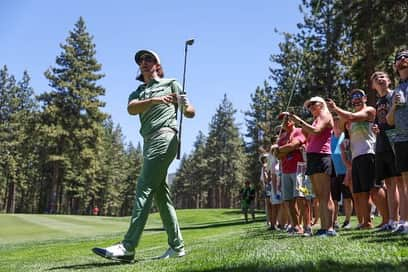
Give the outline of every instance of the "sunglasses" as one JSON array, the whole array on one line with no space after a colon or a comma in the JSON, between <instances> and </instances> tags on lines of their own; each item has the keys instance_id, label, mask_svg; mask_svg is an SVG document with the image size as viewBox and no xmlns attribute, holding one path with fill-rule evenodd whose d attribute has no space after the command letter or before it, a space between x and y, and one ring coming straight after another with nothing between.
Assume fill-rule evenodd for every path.
<instances>
[{"instance_id":1,"label":"sunglasses","mask_svg":"<svg viewBox=\"0 0 408 272\"><path fill-rule=\"evenodd\" d=\"M403 53L399 55L395 58L395 62L401 60L403 58L408 59L408 53Z\"/></svg>"},{"instance_id":2,"label":"sunglasses","mask_svg":"<svg viewBox=\"0 0 408 272\"><path fill-rule=\"evenodd\" d=\"M150 63L151 63L155 62L155 58L151 55L145 55L141 56L138 60L138 64L140 65L143 61Z\"/></svg>"},{"instance_id":3,"label":"sunglasses","mask_svg":"<svg viewBox=\"0 0 408 272\"><path fill-rule=\"evenodd\" d=\"M352 101L354 99L362 99L360 98L364 97L364 95L360 93L355 93L351 95L351 96Z\"/></svg>"}]
</instances>

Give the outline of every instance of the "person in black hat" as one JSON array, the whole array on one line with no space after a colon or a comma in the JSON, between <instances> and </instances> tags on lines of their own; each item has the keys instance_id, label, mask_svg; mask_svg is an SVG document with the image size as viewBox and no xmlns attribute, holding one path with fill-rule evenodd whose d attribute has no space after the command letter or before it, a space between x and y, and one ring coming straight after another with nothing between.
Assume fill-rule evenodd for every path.
<instances>
[{"instance_id":1,"label":"person in black hat","mask_svg":"<svg viewBox=\"0 0 408 272\"><path fill-rule=\"evenodd\" d=\"M164 78L164 74L159 57L156 53L150 50L139 50L135 56L135 60L139 67L140 73L136 79L143 83L129 96L127 108L130 115L139 115L141 126L140 132L144 139L143 154L143 166L137 184L135 202L128 231L121 243L105 248L94 248L93 252L105 258L132 263L135 255L135 249L138 244L148 217L153 198L158 207L165 231L167 232L169 249L159 258L181 257L185 255L184 244L175 210L170 197L170 192L166 180L169 166L174 159L178 148L176 110L180 108L185 117L192 118L195 114L195 110L185 95L181 97L182 89L177 80Z\"/></svg>"}]
</instances>

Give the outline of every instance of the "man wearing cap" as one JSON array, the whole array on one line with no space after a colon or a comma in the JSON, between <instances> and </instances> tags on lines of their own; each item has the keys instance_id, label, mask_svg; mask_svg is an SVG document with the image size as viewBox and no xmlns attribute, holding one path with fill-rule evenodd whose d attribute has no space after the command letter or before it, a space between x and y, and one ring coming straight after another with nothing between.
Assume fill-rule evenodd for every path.
<instances>
[{"instance_id":1,"label":"man wearing cap","mask_svg":"<svg viewBox=\"0 0 408 272\"><path fill-rule=\"evenodd\" d=\"M377 182L385 180L387 190L386 190L388 205L390 220L380 227L379 231L392 231L398 227L399 217L399 208L400 204L398 186L401 186L401 175L397 169L395 157L393 150L386 132L394 128L387 123L386 116L392 103L392 97L394 92L390 89L391 81L387 73L380 71L375 71L370 78L372 90L376 91L378 96L375 107L377 112L375 124L378 130L376 134L375 161L376 178ZM400 203L403 205L408 205L408 203Z\"/></svg>"},{"instance_id":2,"label":"man wearing cap","mask_svg":"<svg viewBox=\"0 0 408 272\"><path fill-rule=\"evenodd\" d=\"M158 207L163 224L168 236L169 249L159 258L181 257L185 255L184 244L175 210L172 203L168 186L166 182L168 167L175 157L178 148L177 129L177 107L181 108L184 115L188 118L194 117L195 113L194 107L189 103L186 96L177 99L182 90L180 85L176 80L163 78L164 74L159 57L156 53L150 50L139 50L135 56L135 60L139 67L140 73L136 79L143 83L129 96L127 108L130 115L138 115L141 123L140 133L143 137L143 166L137 184L135 202L128 231L121 243L105 248L94 248L93 252L105 258L119 261L132 262L135 254L135 249L138 244L148 217L151 205L154 198Z\"/></svg>"},{"instance_id":3,"label":"man wearing cap","mask_svg":"<svg viewBox=\"0 0 408 272\"><path fill-rule=\"evenodd\" d=\"M366 105L367 99L365 92L360 89L353 89L351 92L351 103L355 110L353 113L337 107L333 100L329 99L327 103L330 110L336 112L340 117L349 123L350 144L352 156L352 172L353 196L357 213L361 221L359 228L364 229L369 229L373 227L370 211L371 211L370 196L383 218L383 222L388 222L388 210L385 192L381 184L376 184L375 179L375 145L376 137L373 128L376 112L375 108Z\"/></svg>"},{"instance_id":4,"label":"man wearing cap","mask_svg":"<svg viewBox=\"0 0 408 272\"><path fill-rule=\"evenodd\" d=\"M399 76L400 80L399 84L396 88L393 95L392 104L386 118L389 125L395 125L395 128L393 137L394 147L397 165L397 169L401 172L402 178L401 186L399 188L401 206L400 207L400 225L397 230L397 231L405 234L408 233L408 211L407 206L401 203L408 203L408 108L407 104L408 94L408 49L404 49L396 53L394 64L394 68Z\"/></svg>"}]
</instances>

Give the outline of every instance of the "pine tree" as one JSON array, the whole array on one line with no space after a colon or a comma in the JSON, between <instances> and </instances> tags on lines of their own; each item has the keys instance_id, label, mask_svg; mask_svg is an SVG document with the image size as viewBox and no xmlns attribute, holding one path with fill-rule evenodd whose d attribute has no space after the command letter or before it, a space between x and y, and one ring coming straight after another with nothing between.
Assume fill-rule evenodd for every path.
<instances>
[{"instance_id":1,"label":"pine tree","mask_svg":"<svg viewBox=\"0 0 408 272\"><path fill-rule=\"evenodd\" d=\"M50 68L45 73L46 78L48 79L53 90L40 96L40 100L43 104L43 122L42 133L47 136L48 169L50 172L48 198L48 206L49 212L59 212L62 207L66 212L83 213L88 213L92 207L92 202L96 194L95 182L102 166L99 159L104 132L103 125L106 115L99 109L105 106L99 98L105 94L104 88L96 83L105 75L99 73L101 66L95 58L95 46L92 41L93 37L87 32L84 20L80 17L73 31L70 32L65 44L60 45L63 51L56 59L57 67Z\"/></svg>"},{"instance_id":2,"label":"pine tree","mask_svg":"<svg viewBox=\"0 0 408 272\"><path fill-rule=\"evenodd\" d=\"M208 189L208 183L210 178L208 175L208 165L205 157L206 141L205 135L200 130L194 144L194 148L191 154L183 156L172 187L172 191L177 207L182 208L201 208L205 207L207 201L206 196L206 192Z\"/></svg>"},{"instance_id":3,"label":"pine tree","mask_svg":"<svg viewBox=\"0 0 408 272\"><path fill-rule=\"evenodd\" d=\"M29 130L33 123L36 106L34 100L33 91L29 84L30 78L27 72L24 72L22 80L17 83L14 76L8 74L8 70L5 65L0 71L0 154L0 165L1 169L0 188L1 195L4 196L3 205L8 213L13 213L16 211L17 203L27 189L29 182L35 174L35 169L32 164L33 154L32 149L33 145L29 145L32 135Z\"/></svg>"},{"instance_id":4,"label":"pine tree","mask_svg":"<svg viewBox=\"0 0 408 272\"><path fill-rule=\"evenodd\" d=\"M213 208L232 207L240 184L245 179L246 175L245 167L246 163L246 159L243 140L239 133L239 129L235 121L234 115L236 111L233 107L232 103L228 100L225 94L223 99L211 121L205 156L208 162L208 175L211 179L208 185L208 207Z\"/></svg>"},{"instance_id":5,"label":"pine tree","mask_svg":"<svg viewBox=\"0 0 408 272\"><path fill-rule=\"evenodd\" d=\"M184 153L180 160L180 165L176 172L176 175L174 179L173 184L170 189L173 197L173 201L175 205L176 208L190 208L188 205L188 198L189 186L188 182L190 182L188 175L189 170L189 166L188 162L189 156L185 155Z\"/></svg>"},{"instance_id":6,"label":"pine tree","mask_svg":"<svg viewBox=\"0 0 408 272\"><path fill-rule=\"evenodd\" d=\"M399 48L407 46L408 35L406 28L408 17L408 5L406 1L399 0L393 1L367 0L357 0L355 1L337 1L341 8L338 15L344 20L344 24L348 29L351 52L353 59L351 64L350 71L353 76L355 86L365 89L370 89L370 77L373 72L377 70L385 70L392 78L394 74L392 69L393 55ZM368 92L368 104L373 105L376 99L375 92Z\"/></svg>"},{"instance_id":7,"label":"pine tree","mask_svg":"<svg viewBox=\"0 0 408 272\"><path fill-rule=\"evenodd\" d=\"M143 162L143 158L142 149L140 143L138 143L137 147L134 147L132 143L129 143L126 150L126 159L127 163L126 176L123 181L122 189L119 196L122 201L120 216L127 216L131 215L134 204L137 181L141 173Z\"/></svg>"},{"instance_id":8,"label":"pine tree","mask_svg":"<svg viewBox=\"0 0 408 272\"><path fill-rule=\"evenodd\" d=\"M121 208L123 204L123 200L122 192L126 185L125 181L128 175L127 172L129 168L130 162L124 147L124 137L120 125L116 125L115 129L112 119L108 119L105 123L105 134L103 144L103 151L100 158L103 165L103 168L98 176L95 193L92 203L93 206L98 206L102 215L117 215L121 213Z\"/></svg>"},{"instance_id":9,"label":"pine tree","mask_svg":"<svg viewBox=\"0 0 408 272\"><path fill-rule=\"evenodd\" d=\"M245 118L247 131L246 137L250 140L249 141L246 146L246 151L249 160L247 164L247 169L248 177L256 186L256 188L260 188L259 180L260 172L259 155L265 151L272 143L274 135L274 127L279 124L276 117L279 113L279 109L275 106L271 88L265 81L263 88L257 87L254 94L251 94L250 110L245 113L246 119Z\"/></svg>"}]
</instances>

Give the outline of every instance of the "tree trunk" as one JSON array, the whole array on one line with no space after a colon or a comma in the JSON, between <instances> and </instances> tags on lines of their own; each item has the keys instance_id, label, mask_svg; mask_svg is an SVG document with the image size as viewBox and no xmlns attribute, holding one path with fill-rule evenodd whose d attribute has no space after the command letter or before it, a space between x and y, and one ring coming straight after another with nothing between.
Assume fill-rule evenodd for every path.
<instances>
[{"instance_id":1,"label":"tree trunk","mask_svg":"<svg viewBox=\"0 0 408 272\"><path fill-rule=\"evenodd\" d=\"M8 187L7 207L7 213L15 213L15 201L16 187L14 182L12 181L10 181Z\"/></svg>"},{"instance_id":2,"label":"tree trunk","mask_svg":"<svg viewBox=\"0 0 408 272\"><path fill-rule=\"evenodd\" d=\"M48 213L53 214L57 212L57 194L59 175L59 166L57 162L54 162L53 165L53 170L50 189L49 196L48 209Z\"/></svg>"}]
</instances>

